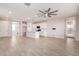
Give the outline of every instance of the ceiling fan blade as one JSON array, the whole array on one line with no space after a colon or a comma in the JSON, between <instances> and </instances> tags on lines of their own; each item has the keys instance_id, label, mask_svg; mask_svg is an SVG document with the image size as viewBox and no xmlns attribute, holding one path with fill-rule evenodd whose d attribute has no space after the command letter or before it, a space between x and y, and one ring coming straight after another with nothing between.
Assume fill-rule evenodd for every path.
<instances>
[{"instance_id":1,"label":"ceiling fan blade","mask_svg":"<svg viewBox=\"0 0 79 59\"><path fill-rule=\"evenodd\" d=\"M52 15L58 15L56 14L49 14Z\"/></svg>"},{"instance_id":2,"label":"ceiling fan blade","mask_svg":"<svg viewBox=\"0 0 79 59\"><path fill-rule=\"evenodd\" d=\"M48 13L51 9L50 7L49 9L44 12Z\"/></svg>"},{"instance_id":3,"label":"ceiling fan blade","mask_svg":"<svg viewBox=\"0 0 79 59\"><path fill-rule=\"evenodd\" d=\"M37 17L42 17L46 14L40 13L36 14L39 16Z\"/></svg>"},{"instance_id":4,"label":"ceiling fan blade","mask_svg":"<svg viewBox=\"0 0 79 59\"><path fill-rule=\"evenodd\" d=\"M57 10L53 11L49 13L54 13L59 11Z\"/></svg>"},{"instance_id":5,"label":"ceiling fan blade","mask_svg":"<svg viewBox=\"0 0 79 59\"><path fill-rule=\"evenodd\" d=\"M51 15L49 14L46 16L51 17Z\"/></svg>"},{"instance_id":6,"label":"ceiling fan blade","mask_svg":"<svg viewBox=\"0 0 79 59\"><path fill-rule=\"evenodd\" d=\"M52 16L47 16L50 17Z\"/></svg>"},{"instance_id":7,"label":"ceiling fan blade","mask_svg":"<svg viewBox=\"0 0 79 59\"><path fill-rule=\"evenodd\" d=\"M44 14L46 14L46 13L40 10L38 11Z\"/></svg>"},{"instance_id":8,"label":"ceiling fan blade","mask_svg":"<svg viewBox=\"0 0 79 59\"><path fill-rule=\"evenodd\" d=\"M50 7L48 10L48 13L51 9Z\"/></svg>"},{"instance_id":9,"label":"ceiling fan blade","mask_svg":"<svg viewBox=\"0 0 79 59\"><path fill-rule=\"evenodd\" d=\"M58 10L53 11L56 12L58 12Z\"/></svg>"}]
</instances>

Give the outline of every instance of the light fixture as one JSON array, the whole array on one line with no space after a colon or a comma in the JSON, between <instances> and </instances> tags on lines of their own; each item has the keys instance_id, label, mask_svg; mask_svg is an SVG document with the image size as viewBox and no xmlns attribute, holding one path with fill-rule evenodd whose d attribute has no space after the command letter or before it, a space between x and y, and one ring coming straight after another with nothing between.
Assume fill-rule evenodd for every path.
<instances>
[{"instance_id":1,"label":"light fixture","mask_svg":"<svg viewBox=\"0 0 79 59\"><path fill-rule=\"evenodd\" d=\"M29 7L31 4L32 3L24 3L25 5Z\"/></svg>"}]
</instances>

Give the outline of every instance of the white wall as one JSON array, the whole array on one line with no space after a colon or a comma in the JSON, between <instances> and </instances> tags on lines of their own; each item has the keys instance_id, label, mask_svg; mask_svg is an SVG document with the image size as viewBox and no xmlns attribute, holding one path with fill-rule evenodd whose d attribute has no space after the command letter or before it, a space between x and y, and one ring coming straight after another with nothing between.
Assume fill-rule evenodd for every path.
<instances>
[{"instance_id":1,"label":"white wall","mask_svg":"<svg viewBox=\"0 0 79 59\"><path fill-rule=\"evenodd\" d=\"M64 33L65 35L64 31L65 27L65 19L51 19L53 20L49 20L47 23L47 36L50 37L51 37L64 38ZM56 30L52 30L52 28L56 28Z\"/></svg>"},{"instance_id":2,"label":"white wall","mask_svg":"<svg viewBox=\"0 0 79 59\"><path fill-rule=\"evenodd\" d=\"M65 19L55 19L49 20L49 18L47 22L37 23L39 24L34 24L35 27L39 25L40 25L40 26L42 30L40 33L40 35L44 36L51 37L64 38L65 30ZM52 30L52 28L56 28L56 30Z\"/></svg>"},{"instance_id":3,"label":"white wall","mask_svg":"<svg viewBox=\"0 0 79 59\"><path fill-rule=\"evenodd\" d=\"M10 31L11 27L11 22L9 21L0 21L0 37L9 36L11 36L11 29Z\"/></svg>"},{"instance_id":4,"label":"white wall","mask_svg":"<svg viewBox=\"0 0 79 59\"><path fill-rule=\"evenodd\" d=\"M31 30L34 30L34 33L37 30L35 29L36 26L40 25L42 30L40 33L40 35L42 35L42 36L48 36L48 37L57 37L57 38L64 38L65 19L53 19L43 23L39 23L39 24L32 24L34 29ZM0 37L2 37L2 36L10 36L11 35L11 22L10 21L0 21ZM56 28L56 30L52 30L52 28ZM21 25L20 23L19 25ZM20 34L20 32L19 33ZM20 29L21 29L21 28ZM21 31L21 30L20 31ZM22 34L22 33L21 34Z\"/></svg>"},{"instance_id":5,"label":"white wall","mask_svg":"<svg viewBox=\"0 0 79 59\"><path fill-rule=\"evenodd\" d=\"M76 21L76 40L79 41L79 16L77 16Z\"/></svg>"}]
</instances>

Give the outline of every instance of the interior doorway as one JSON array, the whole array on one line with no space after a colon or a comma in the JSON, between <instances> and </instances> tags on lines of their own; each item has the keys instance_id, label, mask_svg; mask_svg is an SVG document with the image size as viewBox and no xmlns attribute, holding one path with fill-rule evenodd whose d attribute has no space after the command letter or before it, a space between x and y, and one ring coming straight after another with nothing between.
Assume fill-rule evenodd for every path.
<instances>
[{"instance_id":1,"label":"interior doorway","mask_svg":"<svg viewBox=\"0 0 79 59\"><path fill-rule=\"evenodd\" d=\"M66 19L66 30L65 33L66 31L65 35L66 33L66 38L75 38L76 28L76 21L75 17L70 18Z\"/></svg>"},{"instance_id":2,"label":"interior doorway","mask_svg":"<svg viewBox=\"0 0 79 59\"><path fill-rule=\"evenodd\" d=\"M19 22L12 22L12 36L19 36L20 32Z\"/></svg>"}]
</instances>

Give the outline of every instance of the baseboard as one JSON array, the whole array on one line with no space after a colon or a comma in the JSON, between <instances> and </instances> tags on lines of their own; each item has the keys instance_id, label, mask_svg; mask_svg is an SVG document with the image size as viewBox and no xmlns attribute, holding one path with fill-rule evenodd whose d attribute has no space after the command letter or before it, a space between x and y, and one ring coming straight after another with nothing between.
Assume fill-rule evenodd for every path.
<instances>
[{"instance_id":1,"label":"baseboard","mask_svg":"<svg viewBox=\"0 0 79 59\"><path fill-rule=\"evenodd\" d=\"M1 36L0 38L8 38L12 36L10 36Z\"/></svg>"},{"instance_id":2,"label":"baseboard","mask_svg":"<svg viewBox=\"0 0 79 59\"><path fill-rule=\"evenodd\" d=\"M39 36L41 37L52 38L62 39L66 39L64 37L60 38L62 37L56 37L44 36Z\"/></svg>"},{"instance_id":3,"label":"baseboard","mask_svg":"<svg viewBox=\"0 0 79 59\"><path fill-rule=\"evenodd\" d=\"M79 41L79 39L77 38L74 39L77 41Z\"/></svg>"}]
</instances>

